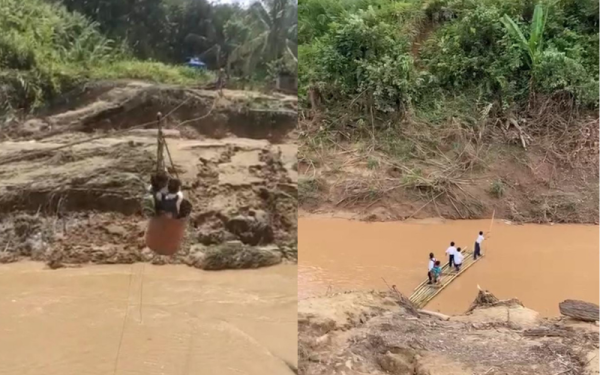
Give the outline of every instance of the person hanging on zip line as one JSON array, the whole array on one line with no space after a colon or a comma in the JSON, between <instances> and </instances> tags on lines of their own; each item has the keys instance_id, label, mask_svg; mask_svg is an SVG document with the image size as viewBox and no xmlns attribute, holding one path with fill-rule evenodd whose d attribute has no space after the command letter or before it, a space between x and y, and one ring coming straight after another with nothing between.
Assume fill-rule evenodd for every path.
<instances>
[{"instance_id":1,"label":"person hanging on zip line","mask_svg":"<svg viewBox=\"0 0 600 375\"><path fill-rule=\"evenodd\" d=\"M159 192L157 195L157 199L160 203L160 213L164 213L167 217L172 218L179 218L180 211L181 205L184 199L183 193L181 191L181 181L177 178L168 180L167 192Z\"/></svg>"},{"instance_id":2,"label":"person hanging on zip line","mask_svg":"<svg viewBox=\"0 0 600 375\"><path fill-rule=\"evenodd\" d=\"M144 197L142 211L145 216L150 217L157 215L161 210L161 201L159 198L159 194L168 194L167 184L168 185L169 178L167 174L163 172L159 172L152 175L150 181L151 183L147 190L147 192Z\"/></svg>"}]
</instances>

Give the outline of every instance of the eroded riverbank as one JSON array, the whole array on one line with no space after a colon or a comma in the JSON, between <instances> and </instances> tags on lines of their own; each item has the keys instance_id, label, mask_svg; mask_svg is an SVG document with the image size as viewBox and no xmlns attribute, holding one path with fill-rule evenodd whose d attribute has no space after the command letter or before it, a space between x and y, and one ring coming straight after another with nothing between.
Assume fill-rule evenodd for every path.
<instances>
[{"instance_id":1,"label":"eroded riverbank","mask_svg":"<svg viewBox=\"0 0 600 375\"><path fill-rule=\"evenodd\" d=\"M457 221L427 220L411 222L386 222L370 223L325 217L301 217L299 221L300 254L298 284L300 298L324 294L330 291L384 289L383 277L391 284L396 284L399 290L407 294L426 277L428 253L433 252L441 259L450 241L455 241L460 246L472 249L478 230L489 231L491 220ZM517 297L527 306L546 316L558 315L557 303L567 298L578 299L598 303L598 266L599 262L598 225L509 225L499 220L495 220L491 237L483 246L486 257L458 278L429 304L428 308L450 314L457 314L465 311L477 293L477 285L492 290L500 298Z\"/></svg>"}]
</instances>

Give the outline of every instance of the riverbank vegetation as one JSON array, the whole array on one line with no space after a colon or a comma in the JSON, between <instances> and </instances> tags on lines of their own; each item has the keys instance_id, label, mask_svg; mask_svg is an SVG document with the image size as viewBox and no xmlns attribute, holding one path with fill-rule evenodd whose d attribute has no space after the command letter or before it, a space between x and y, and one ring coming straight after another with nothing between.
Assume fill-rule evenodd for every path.
<instances>
[{"instance_id":1,"label":"riverbank vegetation","mask_svg":"<svg viewBox=\"0 0 600 375\"><path fill-rule=\"evenodd\" d=\"M245 8L234 5L220 5L201 0L144 0L133 3L116 0L76 1L24 0L2 0L0 4L0 113L26 113L44 106L51 100L87 81L125 79L137 79L163 83L184 84L203 84L214 79L212 74L186 67L184 62L191 57L198 57L205 61L210 71L224 67L232 79L269 81L282 72L295 74L297 57L296 36L296 5L288 0L258 1Z\"/></svg>"},{"instance_id":2,"label":"riverbank vegetation","mask_svg":"<svg viewBox=\"0 0 600 375\"><path fill-rule=\"evenodd\" d=\"M525 199L522 184L536 185L536 193L548 192L574 176L563 172L589 166L587 174L597 175L598 63L598 3L594 1L555 0L551 1L514 0L415 0L393 1L335 0L301 0L299 6L300 96L304 107L301 125L304 144L299 155L305 178L300 184L301 200L307 205L331 203L337 206L370 208L401 190L413 198L395 196L400 200L444 201L453 213L441 214L462 218L489 215L490 208L501 200L516 203L512 208L504 206L505 216L533 221L571 220L578 215L565 213L564 203L572 210L576 205L538 196ZM523 207L523 199L530 203L534 197L538 200L533 206ZM410 216L406 213L390 215L397 218ZM425 209L430 215L441 211Z\"/></svg>"}]
</instances>

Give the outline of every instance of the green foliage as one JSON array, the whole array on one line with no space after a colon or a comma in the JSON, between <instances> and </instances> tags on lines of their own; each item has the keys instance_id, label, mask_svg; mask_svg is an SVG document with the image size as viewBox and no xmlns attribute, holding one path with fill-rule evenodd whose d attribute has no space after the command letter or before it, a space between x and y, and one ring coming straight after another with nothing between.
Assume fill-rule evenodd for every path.
<instances>
[{"instance_id":1,"label":"green foliage","mask_svg":"<svg viewBox=\"0 0 600 375\"><path fill-rule=\"evenodd\" d=\"M16 110L30 111L41 107L49 100L81 83L91 79L142 79L170 83L194 83L207 77L184 67L174 67L154 62L144 62L132 59L125 46L105 37L99 30L98 24L77 13L68 12L63 6L39 0L1 0L0 5L0 113Z\"/></svg>"},{"instance_id":2,"label":"green foliage","mask_svg":"<svg viewBox=\"0 0 600 375\"><path fill-rule=\"evenodd\" d=\"M490 195L494 197L499 199L503 197L505 193L506 188L504 183L501 179L497 179L492 182L488 190Z\"/></svg>"},{"instance_id":3,"label":"green foliage","mask_svg":"<svg viewBox=\"0 0 600 375\"><path fill-rule=\"evenodd\" d=\"M533 18L531 22L531 28L528 39L524 36L519 27L506 13L501 19L501 20L511 37L516 40L523 50L527 53L529 66L534 69L538 64L543 50L543 33L545 28L547 13L541 4L537 4L535 8Z\"/></svg>"},{"instance_id":4,"label":"green foliage","mask_svg":"<svg viewBox=\"0 0 600 375\"><path fill-rule=\"evenodd\" d=\"M199 82L204 82L215 79L213 74L186 67L175 67L156 62L148 61L126 60L116 62L95 67L90 73L89 78L101 80L105 79L110 80L120 79L124 78L141 80L160 83L167 83L184 85L195 84Z\"/></svg>"},{"instance_id":5,"label":"green foliage","mask_svg":"<svg viewBox=\"0 0 600 375\"><path fill-rule=\"evenodd\" d=\"M255 74L265 75L269 64L276 60L285 60L286 65L294 64L297 57L297 5L291 0L255 0L247 9L235 4L214 3L208 0L138 0L134 1L112 0L62 0L69 10L79 12L99 23L101 31L115 40L124 41L133 52L135 57L180 64L190 57L197 56L204 60L212 70L227 66L231 73L247 76Z\"/></svg>"},{"instance_id":6,"label":"green foliage","mask_svg":"<svg viewBox=\"0 0 600 375\"><path fill-rule=\"evenodd\" d=\"M488 100L499 98L505 106L525 97L528 79L524 66L522 49L511 41L500 21L503 15L502 9L476 4L456 12L457 18L442 25L426 43L421 54L424 63L431 76L432 87L438 87L447 91L476 91Z\"/></svg>"},{"instance_id":7,"label":"green foliage","mask_svg":"<svg viewBox=\"0 0 600 375\"><path fill-rule=\"evenodd\" d=\"M317 200L320 194L325 188L323 181L316 177L315 178L303 177L298 182L298 199L302 204L306 203L313 202Z\"/></svg>"},{"instance_id":8,"label":"green foliage","mask_svg":"<svg viewBox=\"0 0 600 375\"><path fill-rule=\"evenodd\" d=\"M442 116L434 115L450 105L457 110L456 117L474 117L468 105L453 106L463 101L479 108L495 103L500 110L512 107L524 107L533 93L547 94L568 93L584 108L598 108L598 2L593 0L543 0L539 2L530 0L407 0L396 2L349 0L301 0L298 7L300 36L299 56L302 62L299 72L299 95L306 95L310 86L319 87L326 101L355 102L358 95L364 95L363 107L372 105L380 112L410 112L439 122Z\"/></svg>"},{"instance_id":9,"label":"green foliage","mask_svg":"<svg viewBox=\"0 0 600 375\"><path fill-rule=\"evenodd\" d=\"M410 40L401 28L381 17L382 11L371 6L329 24L330 32L321 38L314 49L305 48L302 52L312 55L312 61L306 61L310 65L305 71L309 70L313 80L330 83L329 90L338 92L347 96L353 96L365 94L373 100L376 108L382 111L390 112L409 104L419 84L419 76L414 67L413 58L410 54ZM389 19L399 19L393 13Z\"/></svg>"},{"instance_id":10,"label":"green foliage","mask_svg":"<svg viewBox=\"0 0 600 375\"><path fill-rule=\"evenodd\" d=\"M265 0L254 2L250 7L245 17L249 30L247 39L242 42L232 51L228 64L241 64L244 75L250 75L261 64L268 66L274 62L278 65L287 67L287 70L296 71L295 64L297 64L297 9L292 4L290 0Z\"/></svg>"},{"instance_id":11,"label":"green foliage","mask_svg":"<svg viewBox=\"0 0 600 375\"><path fill-rule=\"evenodd\" d=\"M98 79L138 79L164 83L193 84L215 78L210 75L183 66L185 59L194 56L201 57L211 68L230 67L229 74L241 74L246 81L269 75L274 76L282 72L293 73L297 70L297 6L291 0L267 0L255 2L248 8L225 4L213 4L206 0L139 0L133 1L111 0L0 0L0 113L16 110L31 111L43 106L49 100L83 82ZM163 62L177 63L176 67Z\"/></svg>"}]
</instances>

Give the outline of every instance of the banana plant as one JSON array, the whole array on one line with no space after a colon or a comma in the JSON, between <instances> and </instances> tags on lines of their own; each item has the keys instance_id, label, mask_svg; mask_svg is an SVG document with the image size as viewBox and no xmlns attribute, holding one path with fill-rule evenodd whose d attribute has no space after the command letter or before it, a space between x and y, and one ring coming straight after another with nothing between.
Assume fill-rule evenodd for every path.
<instances>
[{"instance_id":1,"label":"banana plant","mask_svg":"<svg viewBox=\"0 0 600 375\"><path fill-rule=\"evenodd\" d=\"M530 32L529 39L526 38L519 27L509 15L505 15L500 19L507 31L518 43L527 54L528 58L527 62L532 70L538 66L543 50L543 35L547 19L548 12L544 10L543 4L538 3L535 8L530 28Z\"/></svg>"}]
</instances>

